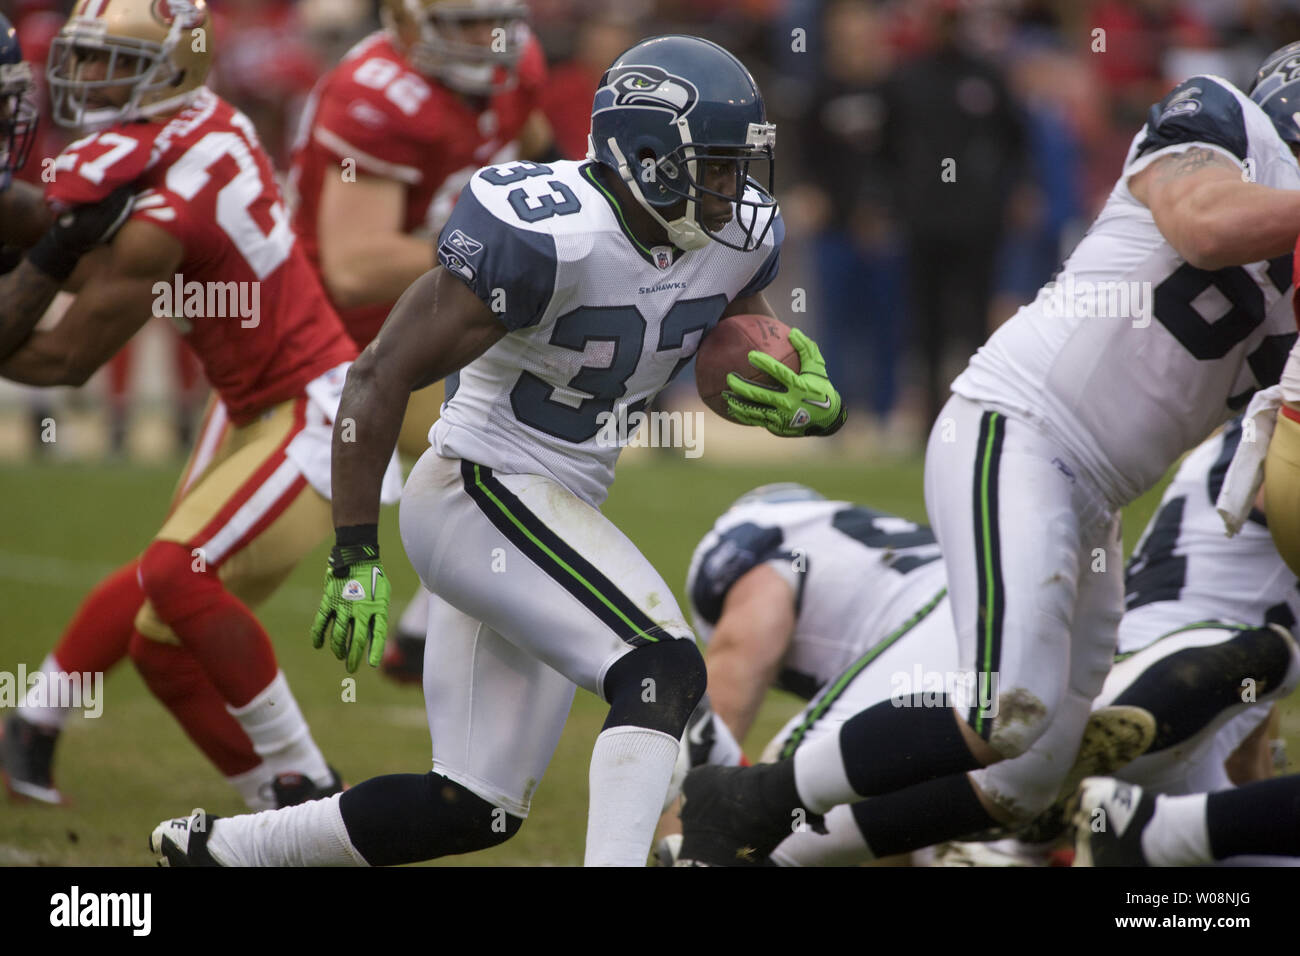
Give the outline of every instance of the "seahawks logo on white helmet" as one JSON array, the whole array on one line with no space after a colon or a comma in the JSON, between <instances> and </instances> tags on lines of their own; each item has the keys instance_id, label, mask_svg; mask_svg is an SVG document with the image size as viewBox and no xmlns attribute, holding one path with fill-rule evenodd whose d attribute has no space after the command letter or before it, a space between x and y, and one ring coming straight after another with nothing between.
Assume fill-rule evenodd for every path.
<instances>
[{"instance_id":1,"label":"seahawks logo on white helmet","mask_svg":"<svg viewBox=\"0 0 1300 956\"><path fill-rule=\"evenodd\" d=\"M697 87L685 78L668 72L657 66L645 65L628 65L609 70L607 83L598 90L594 98L593 115L606 110L626 108L663 110L671 114L675 120L689 114L699 98Z\"/></svg>"}]
</instances>

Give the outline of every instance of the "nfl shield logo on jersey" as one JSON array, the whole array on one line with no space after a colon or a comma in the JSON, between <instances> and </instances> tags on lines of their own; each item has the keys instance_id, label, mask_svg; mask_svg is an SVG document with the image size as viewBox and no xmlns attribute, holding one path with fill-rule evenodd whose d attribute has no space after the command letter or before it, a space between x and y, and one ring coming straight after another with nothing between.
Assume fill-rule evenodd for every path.
<instances>
[{"instance_id":1,"label":"nfl shield logo on jersey","mask_svg":"<svg viewBox=\"0 0 1300 956\"><path fill-rule=\"evenodd\" d=\"M667 246L655 246L652 250L655 265L660 270L666 270L672 263L672 254L671 247Z\"/></svg>"}]
</instances>

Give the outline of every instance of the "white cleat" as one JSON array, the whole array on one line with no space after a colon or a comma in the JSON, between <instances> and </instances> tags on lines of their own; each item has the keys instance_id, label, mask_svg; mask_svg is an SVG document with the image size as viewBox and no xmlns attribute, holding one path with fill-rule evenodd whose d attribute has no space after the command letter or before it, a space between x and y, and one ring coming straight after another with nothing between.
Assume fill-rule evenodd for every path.
<instances>
[{"instance_id":1,"label":"white cleat","mask_svg":"<svg viewBox=\"0 0 1300 956\"><path fill-rule=\"evenodd\" d=\"M1142 850L1140 837L1155 812L1156 798L1135 785L1107 777L1090 777L1083 782L1069 812L1075 829L1076 854L1073 865L1077 867L1112 866L1149 866Z\"/></svg>"},{"instance_id":2,"label":"white cleat","mask_svg":"<svg viewBox=\"0 0 1300 956\"><path fill-rule=\"evenodd\" d=\"M150 850L158 857L157 865L167 867L221 866L208 851L206 846L213 822L221 818L207 814L203 809L195 809L190 816L163 821L152 832L149 840Z\"/></svg>"}]
</instances>

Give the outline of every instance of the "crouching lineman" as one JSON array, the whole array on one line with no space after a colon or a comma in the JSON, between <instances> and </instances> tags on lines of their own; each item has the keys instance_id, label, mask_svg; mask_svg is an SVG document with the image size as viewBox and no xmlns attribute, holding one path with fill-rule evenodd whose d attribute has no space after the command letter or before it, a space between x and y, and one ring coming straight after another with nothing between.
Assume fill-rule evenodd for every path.
<instances>
[{"instance_id":1,"label":"crouching lineman","mask_svg":"<svg viewBox=\"0 0 1300 956\"><path fill-rule=\"evenodd\" d=\"M1259 773L1270 706L1293 690L1300 676L1300 654L1287 630L1300 610L1296 579L1279 559L1259 513L1241 536L1226 539L1213 505L1225 470L1241 437L1239 420L1189 454L1171 483L1127 570L1128 610L1121 625L1118 661L1096 701L1077 754L1049 731L1022 759L990 768L1002 785L1035 795L1025 818L1043 810L1023 837L1044 847L1007 846L1002 861L1045 862L1047 844L1065 831L1064 802L1085 775L1112 772L1156 792L1177 794L1227 788ZM696 549L686 585L699 632L708 636L709 702L693 717L683 749L691 765L739 763L739 746L770 683L813 699L768 745L764 760L790 758L801 745L836 732L853 714L883 701L911 707L937 683L962 684L951 617L943 613L947 579L932 534L910 522L795 488L761 489L739 500ZM840 805L825 815L826 835L807 827L782 841L770 858L780 865L844 865L873 859L855 816L862 805ZM1063 784L1043 761L1055 758L1074 763ZM973 688L978 703L991 704L997 688ZM1229 779L1226 763L1253 767L1246 776ZM661 861L674 857L677 840L661 846Z\"/></svg>"},{"instance_id":2,"label":"crouching lineman","mask_svg":"<svg viewBox=\"0 0 1300 956\"><path fill-rule=\"evenodd\" d=\"M432 596L424 681L433 747L433 773L377 777L336 796L287 810L214 820L202 814L161 823L151 836L155 851L171 864L397 864L495 846L518 831L555 748L577 685L601 696L611 707L591 758L586 863L644 866L687 720L704 691L705 666L670 590L641 554L600 512L620 449L600 440L602 413L641 409L672 379L723 315L772 312L761 291L776 275L783 230L770 189L774 134L753 78L734 56L705 39L666 35L642 42L622 54L604 75L593 105L589 161L548 164L516 162L486 167L471 178L440 237L440 265L408 290L350 373L340 413L356 419L355 443L334 442L336 548L313 638L353 662L382 659L388 591L376 544L380 460L392 451L410 389L452 375L442 417L403 491L400 522L406 551ZM731 395L732 416L787 436L828 434L843 424L843 408L814 343L795 331L801 372L776 369L781 387L761 393L767 405ZM766 169L767 191L745 175ZM765 370L780 364L751 352Z\"/></svg>"},{"instance_id":3,"label":"crouching lineman","mask_svg":"<svg viewBox=\"0 0 1300 956\"><path fill-rule=\"evenodd\" d=\"M94 131L59 156L46 198L61 208L96 202L122 188L138 190L130 219L91 264L74 300L57 327L29 335L0 365L0 376L38 386L81 385L162 306L174 318L217 392L162 528L140 557L105 580L86 600L44 670L107 670L128 651L147 685L252 808L272 806L339 789L338 777L325 762L279 669L267 634L252 612L329 532L329 446L331 426L346 369L356 352L295 239L271 169L250 122L204 86L211 55L208 13L202 0L164 4L140 0L81 0L54 42L47 71L56 122ZM17 767L47 771L60 714L22 709L11 719L5 758L12 784ZM76 259L68 255L39 262L52 288L71 273ZM0 339L14 326L30 331L40 312L7 315ZM197 285L203 304L194 309L190 290ZM224 295L213 310L214 289Z\"/></svg>"}]
</instances>

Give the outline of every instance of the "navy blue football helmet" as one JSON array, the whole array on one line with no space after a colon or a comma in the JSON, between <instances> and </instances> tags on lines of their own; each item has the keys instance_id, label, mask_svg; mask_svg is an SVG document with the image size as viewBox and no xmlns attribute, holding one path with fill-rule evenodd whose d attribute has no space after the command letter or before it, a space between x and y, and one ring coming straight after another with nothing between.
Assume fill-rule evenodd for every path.
<instances>
[{"instance_id":1,"label":"navy blue football helmet","mask_svg":"<svg viewBox=\"0 0 1300 956\"><path fill-rule=\"evenodd\" d=\"M1283 46L1268 56L1258 71L1248 93L1251 99L1260 106L1272 121L1282 139L1289 144L1300 145L1300 41Z\"/></svg>"},{"instance_id":2,"label":"navy blue football helmet","mask_svg":"<svg viewBox=\"0 0 1300 956\"><path fill-rule=\"evenodd\" d=\"M0 189L7 188L14 172L23 166L33 144L38 121L38 112L35 102L31 66L24 61L14 26L0 13Z\"/></svg>"},{"instance_id":3,"label":"navy blue football helmet","mask_svg":"<svg viewBox=\"0 0 1300 956\"><path fill-rule=\"evenodd\" d=\"M758 248L775 218L777 204L773 198L775 126L766 121L764 102L751 74L737 58L715 43L693 36L665 35L642 41L620 55L602 77L593 105L588 157L615 169L641 205L667 230L671 243L684 250L700 248L712 240L744 252ZM711 229L700 217L700 200L705 194L724 199L734 207L730 220L721 229ZM734 168L734 186L728 194L703 186L705 165L724 164ZM766 166L766 188L749 177L754 165Z\"/></svg>"}]
</instances>

